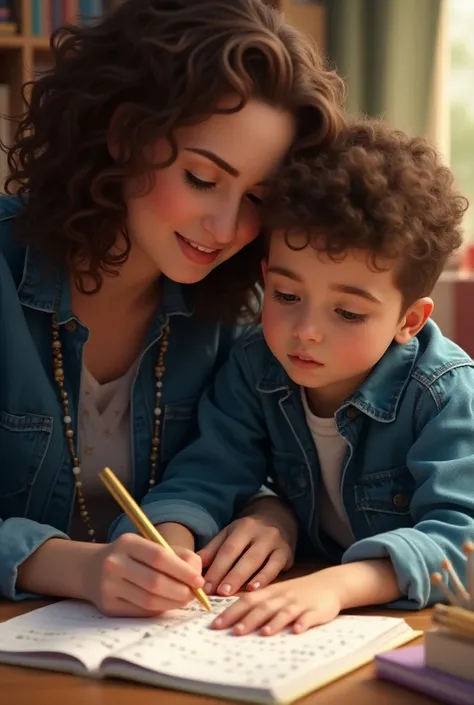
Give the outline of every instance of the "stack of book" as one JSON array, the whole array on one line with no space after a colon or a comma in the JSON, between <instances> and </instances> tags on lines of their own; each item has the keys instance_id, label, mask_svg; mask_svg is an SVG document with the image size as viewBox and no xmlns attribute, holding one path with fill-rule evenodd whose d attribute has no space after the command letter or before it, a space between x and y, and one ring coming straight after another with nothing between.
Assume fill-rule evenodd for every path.
<instances>
[{"instance_id":1,"label":"stack of book","mask_svg":"<svg viewBox=\"0 0 474 705\"><path fill-rule=\"evenodd\" d=\"M469 541L464 544L463 548L467 558L466 582L468 589L462 583L449 561L443 561L442 567L448 574L453 586L451 590L440 573L435 573L431 580L441 588L449 604L436 604L433 611L433 628L425 632L424 645L408 647L376 656L375 667L377 676L414 690L423 692L442 702L452 705L474 705L474 543Z\"/></svg>"}]
</instances>

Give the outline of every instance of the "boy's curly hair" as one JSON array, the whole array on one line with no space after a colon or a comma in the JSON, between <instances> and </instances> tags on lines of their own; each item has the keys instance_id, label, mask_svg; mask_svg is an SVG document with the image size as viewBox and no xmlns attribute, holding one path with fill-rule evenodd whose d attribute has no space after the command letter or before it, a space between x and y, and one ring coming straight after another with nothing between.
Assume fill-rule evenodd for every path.
<instances>
[{"instance_id":1,"label":"boy's curly hair","mask_svg":"<svg viewBox=\"0 0 474 705\"><path fill-rule=\"evenodd\" d=\"M284 21L283 16L260 0L125 0L95 25L65 26L53 33L51 41L53 68L35 82L27 85L24 94L27 106L8 157L11 173L6 189L26 197L17 229L72 272L79 289L83 291L83 272L76 263L88 261L95 286L91 293L100 289L103 272L117 272L128 256L130 245L126 230L126 207L122 191L123 180L129 176L148 175L175 160L177 151L172 131L178 126L194 124L219 111L218 103L229 91L239 97L241 106L252 96L293 113L298 124L294 152L330 142L344 123L341 106L344 98L344 83L334 72L327 69L311 40ZM231 319L250 306L260 270L261 238L213 271L192 290L197 307ZM150 163L148 146L161 137L168 138L174 157L164 166ZM124 106L116 125L121 155L119 161L112 160L106 143L109 127L118 106ZM117 257L111 250L118 232L123 232L129 248Z\"/></svg>"},{"instance_id":2,"label":"boy's curly hair","mask_svg":"<svg viewBox=\"0 0 474 705\"><path fill-rule=\"evenodd\" d=\"M395 268L395 284L402 293L405 308L420 297L430 294L450 255L462 244L461 223L469 202L454 189L452 173L441 161L436 151L427 140L421 137L410 137L377 119L353 119L327 147L308 156L293 159L274 181L271 193L265 204L264 222L270 233L272 229L285 229L288 247L297 247L294 235L298 231L298 242L308 244L338 261L350 249L366 250L369 254L369 263L376 269L381 269L381 260L400 259L400 265ZM306 239L301 240L301 232L306 233Z\"/></svg>"}]
</instances>

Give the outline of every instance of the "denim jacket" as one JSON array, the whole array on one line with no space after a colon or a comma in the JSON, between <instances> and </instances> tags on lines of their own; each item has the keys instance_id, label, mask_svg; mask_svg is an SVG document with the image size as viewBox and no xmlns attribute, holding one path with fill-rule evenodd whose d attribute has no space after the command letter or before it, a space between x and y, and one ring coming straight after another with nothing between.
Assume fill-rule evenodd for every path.
<instances>
[{"instance_id":1,"label":"denim jacket","mask_svg":"<svg viewBox=\"0 0 474 705\"><path fill-rule=\"evenodd\" d=\"M28 596L16 591L17 567L46 540L53 537L67 538L75 497L71 460L65 438L62 408L52 373L51 322L58 275L48 276L43 256L35 249L19 244L12 236L13 221L22 206L18 198L2 196L0 200L0 596L18 599ZM185 300L182 286L165 280L163 296L141 357L132 388L132 493L139 502L148 490L149 456L151 444L155 395L154 370L158 343L164 325L169 321L170 333L163 384L163 420L161 426L160 467L163 471L168 462L189 441L196 426L196 411L198 399L215 374L216 368L227 354L238 328L209 325L197 321ZM71 312L69 288L65 285L59 301L59 317L71 416L76 430L83 347L89 332ZM148 514L153 521L153 506L147 506ZM120 535L119 529L111 537Z\"/></svg>"},{"instance_id":2,"label":"denim jacket","mask_svg":"<svg viewBox=\"0 0 474 705\"><path fill-rule=\"evenodd\" d=\"M211 389L204 394L198 410L200 436L168 465L162 483L151 492L144 502L162 503L163 515L189 527L193 531L207 539L228 523L233 510L248 498L267 477L281 496L289 503L314 551L332 562L347 562L389 557L394 566L403 598L389 605L401 608L423 607L442 597L430 583L430 574L440 570L441 561L447 556L461 576L466 574L461 543L474 535L474 362L456 345L444 337L434 322L429 321L419 335L406 345L393 344L359 389L347 399L335 413L336 426L348 445L341 473L340 493L355 542L344 552L321 531L316 500L321 479L316 448L305 418L300 391L268 349L260 329L238 341Z\"/></svg>"}]
</instances>

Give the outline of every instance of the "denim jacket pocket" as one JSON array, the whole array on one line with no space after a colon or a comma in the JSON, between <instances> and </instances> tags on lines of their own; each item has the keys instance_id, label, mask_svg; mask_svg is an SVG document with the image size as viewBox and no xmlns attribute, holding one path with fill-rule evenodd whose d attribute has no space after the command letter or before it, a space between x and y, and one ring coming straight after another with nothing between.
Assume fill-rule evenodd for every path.
<instances>
[{"instance_id":1,"label":"denim jacket pocket","mask_svg":"<svg viewBox=\"0 0 474 705\"><path fill-rule=\"evenodd\" d=\"M164 409L162 425L161 448L161 462L165 465L191 442L197 430L197 409L198 403L197 399L187 399L179 402L167 404Z\"/></svg>"},{"instance_id":2,"label":"denim jacket pocket","mask_svg":"<svg viewBox=\"0 0 474 705\"><path fill-rule=\"evenodd\" d=\"M415 481L407 466L402 466L389 470L365 475L355 487L355 499L357 510L363 512L374 534L386 532L404 526L408 527L413 525L411 514L411 500L416 488Z\"/></svg>"},{"instance_id":3,"label":"denim jacket pocket","mask_svg":"<svg viewBox=\"0 0 474 705\"><path fill-rule=\"evenodd\" d=\"M305 462L299 457L291 453L273 450L272 455L272 477L274 478L276 489L279 493L289 500L297 500L307 494L309 489L308 472Z\"/></svg>"},{"instance_id":4,"label":"denim jacket pocket","mask_svg":"<svg viewBox=\"0 0 474 705\"><path fill-rule=\"evenodd\" d=\"M21 415L16 415L0 410L0 518L25 516L27 510L31 488L44 460L50 442L53 426L53 421L52 417L31 414Z\"/></svg>"}]
</instances>

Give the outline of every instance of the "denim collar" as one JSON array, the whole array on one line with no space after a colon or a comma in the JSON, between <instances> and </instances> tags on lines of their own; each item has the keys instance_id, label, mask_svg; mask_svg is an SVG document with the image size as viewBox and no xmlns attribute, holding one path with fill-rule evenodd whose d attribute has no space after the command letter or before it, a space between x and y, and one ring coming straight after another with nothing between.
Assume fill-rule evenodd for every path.
<instances>
[{"instance_id":1,"label":"denim collar","mask_svg":"<svg viewBox=\"0 0 474 705\"><path fill-rule=\"evenodd\" d=\"M71 295L69 282L67 277L63 277L63 272L48 265L47 259L39 249L32 246L27 246L26 251L22 277L18 289L19 299L24 306L48 313L53 313L57 295L60 287L60 293L58 303L58 323L63 324L75 317L71 307ZM184 286L164 277L163 284L163 294L159 309L160 316L183 315L190 317L194 311L185 297ZM64 279L61 287L61 276Z\"/></svg>"},{"instance_id":2,"label":"denim collar","mask_svg":"<svg viewBox=\"0 0 474 705\"><path fill-rule=\"evenodd\" d=\"M355 407L365 414L381 422L389 422L395 419L399 402L405 387L411 377L417 358L419 347L419 342L416 337L406 344L392 343L386 353L373 369L360 388L346 399L341 406L339 411L349 406ZM277 359L270 352L270 358L257 384L257 390L263 393L272 393L285 390L289 393L298 389L298 385L293 382Z\"/></svg>"},{"instance_id":3,"label":"denim collar","mask_svg":"<svg viewBox=\"0 0 474 705\"><path fill-rule=\"evenodd\" d=\"M362 385L344 402L343 407L350 406L356 407L362 412L376 420L383 422L390 422L395 420L399 403L405 388L411 377L417 360L419 348L419 342L416 337L406 344L400 344L393 342L385 354L377 364Z\"/></svg>"}]
</instances>

